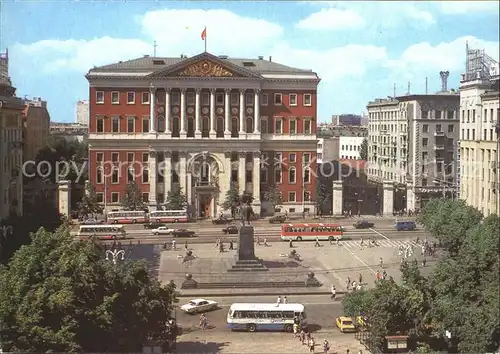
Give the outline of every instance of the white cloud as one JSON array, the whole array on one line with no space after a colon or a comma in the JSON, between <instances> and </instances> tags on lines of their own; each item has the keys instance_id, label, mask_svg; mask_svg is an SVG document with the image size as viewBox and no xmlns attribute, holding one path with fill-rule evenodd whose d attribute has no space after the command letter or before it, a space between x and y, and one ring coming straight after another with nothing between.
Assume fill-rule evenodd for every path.
<instances>
[{"instance_id":1,"label":"white cloud","mask_svg":"<svg viewBox=\"0 0 500 354\"><path fill-rule=\"evenodd\" d=\"M451 15L457 15L475 13L481 12L494 14L498 15L499 11L499 1L444 1L436 3L436 4L443 13Z\"/></svg>"},{"instance_id":2,"label":"white cloud","mask_svg":"<svg viewBox=\"0 0 500 354\"><path fill-rule=\"evenodd\" d=\"M366 24L364 19L356 12L352 10L343 10L335 8L325 8L308 16L307 18L303 19L296 24L296 27L301 29L324 30L353 29L363 28Z\"/></svg>"}]
</instances>

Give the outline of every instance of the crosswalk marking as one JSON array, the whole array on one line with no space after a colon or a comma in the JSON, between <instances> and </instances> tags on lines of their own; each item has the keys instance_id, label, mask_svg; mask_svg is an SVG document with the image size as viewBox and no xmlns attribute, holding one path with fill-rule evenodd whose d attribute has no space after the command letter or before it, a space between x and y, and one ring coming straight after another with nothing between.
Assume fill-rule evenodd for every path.
<instances>
[{"instance_id":1,"label":"crosswalk marking","mask_svg":"<svg viewBox=\"0 0 500 354\"><path fill-rule=\"evenodd\" d=\"M354 240L350 240L346 241L340 241L341 247L354 248L360 249L361 248L367 249L380 247L391 248L398 248L401 246L405 246L409 244L413 247L417 247L420 246L413 241L407 240L378 240L376 241L379 246L373 246L371 247L367 245L369 241L366 241L364 246L361 246L360 241Z\"/></svg>"}]
</instances>

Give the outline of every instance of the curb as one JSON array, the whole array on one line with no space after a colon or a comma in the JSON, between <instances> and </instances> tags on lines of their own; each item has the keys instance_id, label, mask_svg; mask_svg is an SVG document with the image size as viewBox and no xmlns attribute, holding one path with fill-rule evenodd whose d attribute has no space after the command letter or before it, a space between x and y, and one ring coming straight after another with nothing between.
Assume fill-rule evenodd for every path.
<instances>
[{"instance_id":1,"label":"curb","mask_svg":"<svg viewBox=\"0 0 500 354\"><path fill-rule=\"evenodd\" d=\"M195 296L204 298L215 297L230 297L265 296L272 296L279 295L283 293L283 291L279 292L280 291L272 292L268 290L261 292L253 292L229 293L225 293L217 294L205 292L196 293L194 292L191 294L183 294L181 289L178 294L178 298L182 298L191 297ZM331 296L331 291L319 291L315 292L311 291L305 291L303 292L286 292L286 296L303 296L320 295L324 296L326 295ZM348 292L342 291L337 291L336 295L344 295Z\"/></svg>"}]
</instances>

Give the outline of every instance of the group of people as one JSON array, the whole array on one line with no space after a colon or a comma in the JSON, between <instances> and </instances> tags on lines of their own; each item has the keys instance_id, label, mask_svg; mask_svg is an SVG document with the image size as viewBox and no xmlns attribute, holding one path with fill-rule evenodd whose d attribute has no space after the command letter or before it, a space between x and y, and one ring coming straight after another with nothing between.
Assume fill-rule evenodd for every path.
<instances>
[{"instance_id":1,"label":"group of people","mask_svg":"<svg viewBox=\"0 0 500 354\"><path fill-rule=\"evenodd\" d=\"M222 239L218 238L216 239L215 248L217 248L218 249L220 253L223 253L225 251L224 244L221 240ZM229 243L229 250L233 250L234 248L234 244L232 240L230 240Z\"/></svg>"}]
</instances>

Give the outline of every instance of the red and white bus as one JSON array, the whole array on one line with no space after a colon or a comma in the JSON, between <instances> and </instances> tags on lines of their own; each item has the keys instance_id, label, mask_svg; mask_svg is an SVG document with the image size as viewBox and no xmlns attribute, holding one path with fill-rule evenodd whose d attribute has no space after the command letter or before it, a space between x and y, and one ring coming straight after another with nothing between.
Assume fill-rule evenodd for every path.
<instances>
[{"instance_id":1,"label":"red and white bus","mask_svg":"<svg viewBox=\"0 0 500 354\"><path fill-rule=\"evenodd\" d=\"M148 221L147 214L145 211L114 211L108 213L106 218L108 223L118 224L119 223L144 223Z\"/></svg>"},{"instance_id":2,"label":"red and white bus","mask_svg":"<svg viewBox=\"0 0 500 354\"><path fill-rule=\"evenodd\" d=\"M122 225L84 225L80 227L78 234L79 237L85 239L92 237L95 237L99 239L123 239L126 237L126 233Z\"/></svg>"},{"instance_id":3,"label":"red and white bus","mask_svg":"<svg viewBox=\"0 0 500 354\"><path fill-rule=\"evenodd\" d=\"M181 223L188 222L188 214L186 210L165 210L163 211L150 211L149 218L150 222L169 223Z\"/></svg>"},{"instance_id":4,"label":"red and white bus","mask_svg":"<svg viewBox=\"0 0 500 354\"><path fill-rule=\"evenodd\" d=\"M281 241L304 241L320 239L321 240L327 240L331 241L343 238L343 227L338 224L309 223L305 224L286 224L282 226L281 235Z\"/></svg>"}]
</instances>

